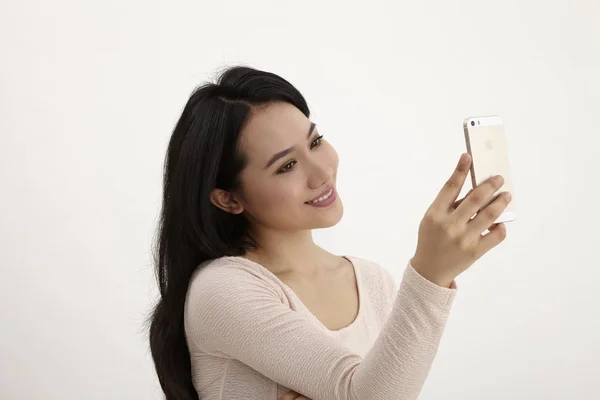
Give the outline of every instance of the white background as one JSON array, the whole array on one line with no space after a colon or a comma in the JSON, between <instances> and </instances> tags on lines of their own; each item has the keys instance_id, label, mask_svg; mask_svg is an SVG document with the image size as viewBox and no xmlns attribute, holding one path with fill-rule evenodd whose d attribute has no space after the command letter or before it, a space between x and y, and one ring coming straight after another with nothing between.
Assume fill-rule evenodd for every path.
<instances>
[{"instance_id":1,"label":"white background","mask_svg":"<svg viewBox=\"0 0 600 400\"><path fill-rule=\"evenodd\" d=\"M399 279L409 257L413 255L420 218L465 149L461 123L466 116L498 114L505 120L519 211L518 221L508 225L508 239L458 278L459 292L438 355L420 399L500 400L509 399L600 399L600 299L599 223L600 3L594 0L370 2L296 1L73 1L4 1L0 5L0 106L1 262L0 398L9 399L161 399L142 324L156 295L149 250L160 205L162 163L169 135L191 91L225 65L241 63L278 73L295 84L310 102L315 122L340 153L339 190L345 205L345 218L335 228L315 232L316 240L334 253L354 255L380 262Z\"/></svg>"}]
</instances>

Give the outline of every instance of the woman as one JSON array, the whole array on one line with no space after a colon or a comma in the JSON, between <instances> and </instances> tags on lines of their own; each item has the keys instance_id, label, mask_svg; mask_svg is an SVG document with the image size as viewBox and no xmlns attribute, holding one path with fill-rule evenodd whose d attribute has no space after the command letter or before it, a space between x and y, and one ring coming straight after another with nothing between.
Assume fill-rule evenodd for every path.
<instances>
[{"instance_id":1,"label":"woman","mask_svg":"<svg viewBox=\"0 0 600 400\"><path fill-rule=\"evenodd\" d=\"M336 186L338 155L311 120L306 100L289 82L274 74L244 67L226 69L215 84L207 84L197 89L191 96L173 132L166 155L163 199L156 258L161 297L151 317L150 345L160 383L167 399L307 399L320 400L353 399L416 399L430 369L457 289L453 279L505 238L505 226L493 223L511 199L506 192L477 214L502 184L502 177L490 179L460 201L456 201L470 166L470 158L465 153L453 174L429 208L420 225L417 248L412 259L400 263L406 267L398 290L387 270L362 258L333 255L312 242L311 229L334 226L341 218L344 210Z\"/></svg>"}]
</instances>

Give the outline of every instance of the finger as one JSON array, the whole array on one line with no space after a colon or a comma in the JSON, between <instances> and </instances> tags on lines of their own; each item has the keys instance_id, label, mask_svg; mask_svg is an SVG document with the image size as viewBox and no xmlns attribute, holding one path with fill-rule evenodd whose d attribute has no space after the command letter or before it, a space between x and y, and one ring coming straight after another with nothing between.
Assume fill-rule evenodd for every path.
<instances>
[{"instance_id":1,"label":"finger","mask_svg":"<svg viewBox=\"0 0 600 400\"><path fill-rule=\"evenodd\" d=\"M490 228L506 208L510 202L511 196L509 192L503 192L487 206L478 213L468 224L468 228L472 233L474 235L478 235Z\"/></svg>"},{"instance_id":2,"label":"finger","mask_svg":"<svg viewBox=\"0 0 600 400\"><path fill-rule=\"evenodd\" d=\"M459 222L467 222L487 204L490 203L490 200L497 191L502 186L504 181L501 176L495 176L488 179L476 187L473 191L457 208L452 214L454 219Z\"/></svg>"},{"instance_id":3,"label":"finger","mask_svg":"<svg viewBox=\"0 0 600 400\"><path fill-rule=\"evenodd\" d=\"M497 228L501 223L496 223L498 224L494 223L496 224L492 224L488 229L490 232Z\"/></svg>"},{"instance_id":4,"label":"finger","mask_svg":"<svg viewBox=\"0 0 600 400\"><path fill-rule=\"evenodd\" d=\"M453 209L456 209L464 200L473 190L471 188L464 197L456 201L453 206Z\"/></svg>"},{"instance_id":5,"label":"finger","mask_svg":"<svg viewBox=\"0 0 600 400\"><path fill-rule=\"evenodd\" d=\"M433 204L434 207L439 207L440 209L447 210L456 200L463 186L471 165L471 156L467 153L463 153L452 175L444 185L438 194Z\"/></svg>"},{"instance_id":6,"label":"finger","mask_svg":"<svg viewBox=\"0 0 600 400\"><path fill-rule=\"evenodd\" d=\"M489 229L489 233L482 235L480 241L478 245L478 256L480 257L502 242L503 242L507 234L506 227L504 223L493 224Z\"/></svg>"}]
</instances>

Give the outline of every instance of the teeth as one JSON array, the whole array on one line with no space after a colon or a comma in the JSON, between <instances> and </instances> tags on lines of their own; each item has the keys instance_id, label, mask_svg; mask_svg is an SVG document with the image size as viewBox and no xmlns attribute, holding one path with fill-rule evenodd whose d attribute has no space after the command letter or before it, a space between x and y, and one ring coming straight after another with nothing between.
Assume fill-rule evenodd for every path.
<instances>
[{"instance_id":1,"label":"teeth","mask_svg":"<svg viewBox=\"0 0 600 400\"><path fill-rule=\"evenodd\" d=\"M309 204L312 204L317 203L324 200L328 199L332 194L333 193L333 189L331 189L328 194L325 195L315 200L309 202Z\"/></svg>"}]
</instances>

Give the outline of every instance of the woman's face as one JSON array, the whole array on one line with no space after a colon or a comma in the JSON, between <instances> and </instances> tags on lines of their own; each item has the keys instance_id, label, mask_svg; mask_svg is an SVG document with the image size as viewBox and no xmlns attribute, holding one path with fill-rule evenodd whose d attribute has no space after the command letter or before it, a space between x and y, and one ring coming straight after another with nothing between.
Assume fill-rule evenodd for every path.
<instances>
[{"instance_id":1,"label":"woman's face","mask_svg":"<svg viewBox=\"0 0 600 400\"><path fill-rule=\"evenodd\" d=\"M336 178L339 159L336 150L320 135L317 127L301 112L291 104L283 102L277 102L255 111L243 129L240 136L240 147L248 162L240 177L242 185L241 191L236 197L252 224L272 229L290 231L330 227L338 223L343 215L343 206L336 190ZM322 199L311 204L311 200Z\"/></svg>"}]
</instances>

